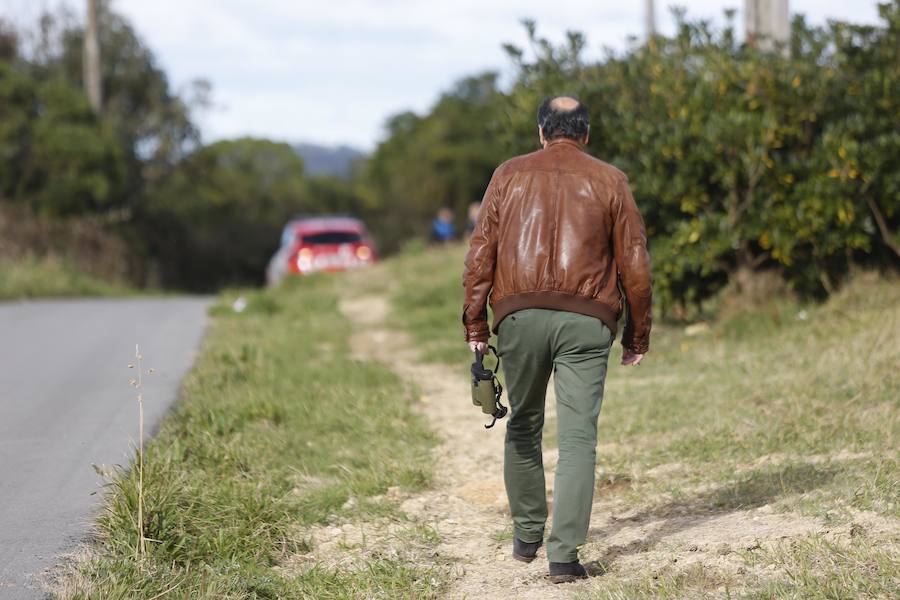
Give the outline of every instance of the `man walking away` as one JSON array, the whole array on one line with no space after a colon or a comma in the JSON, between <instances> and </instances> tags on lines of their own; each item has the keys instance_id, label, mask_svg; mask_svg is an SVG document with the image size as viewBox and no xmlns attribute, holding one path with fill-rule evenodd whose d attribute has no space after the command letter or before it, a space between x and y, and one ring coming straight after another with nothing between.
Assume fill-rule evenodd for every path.
<instances>
[{"instance_id":1,"label":"man walking away","mask_svg":"<svg viewBox=\"0 0 900 600\"><path fill-rule=\"evenodd\" d=\"M498 335L498 353L503 357L511 409L505 440L504 476L515 533L513 557L530 563L543 542L547 508L542 452L545 395L550 375L554 375L557 406L559 459L555 477L552 531L548 539L549 577L556 584L588 576L578 558L578 548L586 541L594 490L597 431L608 358L625 301L628 309L623 335L623 365L638 365L648 350L651 325L651 275L643 222L623 172L588 155L584 150L589 134L589 110L574 98L562 96L545 100L537 113L541 150L509 160L496 169L486 191L465 263L463 324L470 348L484 351L490 335L487 319L488 298L494 311L493 331Z\"/></svg>"}]
</instances>

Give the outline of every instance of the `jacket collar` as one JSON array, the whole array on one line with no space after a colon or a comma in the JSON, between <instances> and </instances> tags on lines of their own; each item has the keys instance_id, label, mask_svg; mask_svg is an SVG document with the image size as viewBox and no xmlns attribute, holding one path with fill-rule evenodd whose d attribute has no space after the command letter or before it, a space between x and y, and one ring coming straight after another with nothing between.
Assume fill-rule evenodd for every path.
<instances>
[{"instance_id":1,"label":"jacket collar","mask_svg":"<svg viewBox=\"0 0 900 600\"><path fill-rule=\"evenodd\" d=\"M560 137L561 138L556 138L547 142L547 148L549 148L558 145L567 145L572 146L580 150L584 150L584 146L580 142L568 138Z\"/></svg>"}]
</instances>

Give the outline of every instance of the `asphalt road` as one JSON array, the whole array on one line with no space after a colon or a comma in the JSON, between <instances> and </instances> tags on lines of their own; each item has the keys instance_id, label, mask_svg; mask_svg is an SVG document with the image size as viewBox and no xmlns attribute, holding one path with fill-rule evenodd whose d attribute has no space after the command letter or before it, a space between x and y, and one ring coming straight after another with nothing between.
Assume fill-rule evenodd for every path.
<instances>
[{"instance_id":1,"label":"asphalt road","mask_svg":"<svg viewBox=\"0 0 900 600\"><path fill-rule=\"evenodd\" d=\"M41 598L43 573L87 537L103 481L92 465L128 465L138 436L138 410L135 390L128 384L135 372L127 367L134 361L135 344L140 343L145 365L156 371L144 379L145 428L148 434L176 397L180 381L193 361L206 325L207 300L198 298L162 299L71 300L0 303L0 599Z\"/></svg>"}]
</instances>

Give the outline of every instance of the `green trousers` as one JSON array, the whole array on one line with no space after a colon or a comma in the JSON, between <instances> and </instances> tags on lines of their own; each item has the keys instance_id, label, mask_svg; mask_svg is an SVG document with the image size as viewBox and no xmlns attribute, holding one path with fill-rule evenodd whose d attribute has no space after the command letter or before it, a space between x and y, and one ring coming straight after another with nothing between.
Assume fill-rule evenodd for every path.
<instances>
[{"instance_id":1,"label":"green trousers","mask_svg":"<svg viewBox=\"0 0 900 600\"><path fill-rule=\"evenodd\" d=\"M526 542L535 542L543 539L548 512L542 456L542 429L544 422L545 398L549 377L553 373L557 406L559 458L555 474L552 532L546 545L550 562L572 562L578 559L578 549L586 540L594 492L598 416L601 408L608 358L614 336L600 319L570 312L539 309L525 309L509 315L501 322L498 335L498 352L502 356L511 413L506 426L504 476L516 538Z\"/></svg>"}]
</instances>

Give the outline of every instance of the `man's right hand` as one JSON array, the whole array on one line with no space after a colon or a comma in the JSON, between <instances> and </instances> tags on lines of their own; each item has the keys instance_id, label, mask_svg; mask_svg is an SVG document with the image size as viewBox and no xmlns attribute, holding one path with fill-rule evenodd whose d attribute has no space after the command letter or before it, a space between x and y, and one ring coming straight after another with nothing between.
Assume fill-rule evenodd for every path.
<instances>
[{"instance_id":1,"label":"man's right hand","mask_svg":"<svg viewBox=\"0 0 900 600\"><path fill-rule=\"evenodd\" d=\"M634 353L626 349L623 352L622 360L621 364L624 366L638 366L646 354Z\"/></svg>"},{"instance_id":2,"label":"man's right hand","mask_svg":"<svg viewBox=\"0 0 900 600\"><path fill-rule=\"evenodd\" d=\"M470 341L469 344L470 349L473 353L479 351L483 354L487 354L488 346L487 342L482 342Z\"/></svg>"}]
</instances>

